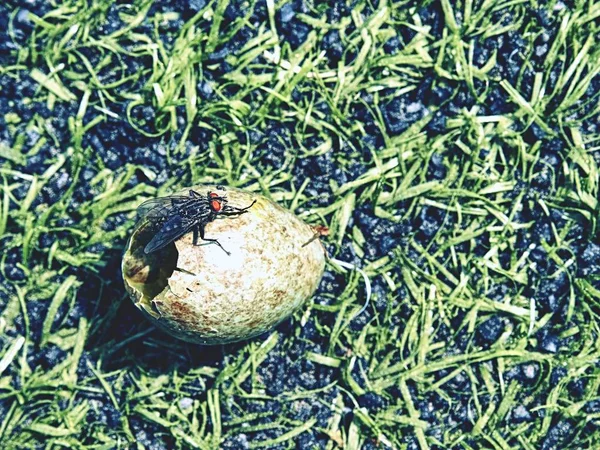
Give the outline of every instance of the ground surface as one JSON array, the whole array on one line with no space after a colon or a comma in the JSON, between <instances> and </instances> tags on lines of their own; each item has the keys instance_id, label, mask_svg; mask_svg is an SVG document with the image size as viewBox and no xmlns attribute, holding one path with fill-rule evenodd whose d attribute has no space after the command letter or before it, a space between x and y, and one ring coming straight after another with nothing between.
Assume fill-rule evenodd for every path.
<instances>
[{"instance_id":1,"label":"ground surface","mask_svg":"<svg viewBox=\"0 0 600 450\"><path fill-rule=\"evenodd\" d=\"M600 448L600 254L598 221L600 53L599 38L600 3L592 1L457 1L345 2L188 0L123 2L104 0L7 0L0 7L0 448L147 448L244 448L569 449ZM331 234L324 240L333 256L365 267L374 284L374 297L366 312L352 320L365 297L359 276L329 268L310 306L269 335L241 344L209 348L183 344L153 329L126 297L119 273L120 256L140 201L206 181L261 191L313 224L330 226Z\"/></svg>"}]
</instances>

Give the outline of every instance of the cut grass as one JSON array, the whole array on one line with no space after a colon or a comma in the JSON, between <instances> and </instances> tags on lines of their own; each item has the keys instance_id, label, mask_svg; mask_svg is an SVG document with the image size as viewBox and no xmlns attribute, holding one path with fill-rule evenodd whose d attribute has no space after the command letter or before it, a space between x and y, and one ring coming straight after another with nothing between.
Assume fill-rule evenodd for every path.
<instances>
[{"instance_id":1,"label":"cut grass","mask_svg":"<svg viewBox=\"0 0 600 450\"><path fill-rule=\"evenodd\" d=\"M6 281L0 287L0 445L4 448L64 447L73 448L128 448L132 445L171 448L326 448L525 448L596 448L600 443L597 402L600 397L598 331L600 262L591 257L598 238L598 85L600 50L591 37L597 34L598 5L579 2L569 11L556 1L534 7L527 1L440 2L385 4L357 3L345 13L309 5L289 18L287 2L209 2L182 21L179 13L150 0L122 7L107 0L69 0L41 15L29 14L34 31L20 45L0 71L3 101L12 103L4 118L7 138L0 141L0 272ZM365 296L359 275L349 273L324 282L311 307L286 326L258 340L216 349L201 349L164 337L136 315L123 290L118 272L120 253L133 221L133 210L144 199L204 181L245 187L274 199L312 223L328 225L330 253L363 266L374 282L374 300L364 315L354 317ZM8 99L10 82L27 92ZM514 418L519 405L531 415L526 421Z\"/></svg>"}]
</instances>

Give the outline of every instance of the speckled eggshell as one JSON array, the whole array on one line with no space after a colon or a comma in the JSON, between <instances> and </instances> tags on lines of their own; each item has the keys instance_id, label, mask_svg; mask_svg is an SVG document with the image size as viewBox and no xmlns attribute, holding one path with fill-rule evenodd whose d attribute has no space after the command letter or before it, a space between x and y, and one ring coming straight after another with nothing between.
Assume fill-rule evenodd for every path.
<instances>
[{"instance_id":1,"label":"speckled eggshell","mask_svg":"<svg viewBox=\"0 0 600 450\"><path fill-rule=\"evenodd\" d=\"M143 221L134 231L128 243L123 259L122 268L125 286L135 303L151 321L175 337L191 342L203 344L219 344L244 340L268 331L295 311L315 292L322 277L325 264L325 252L320 240L314 238L315 230L291 213L263 196L233 188L218 190L216 186L205 185L190 188L199 193L215 192L226 195L230 205L243 208L257 201L246 213L233 217L219 217L205 227L205 237L217 239L230 254L228 255L217 245L200 240L201 245L194 245L191 233L160 250L147 255L142 250L153 235ZM189 188L179 194L187 196Z\"/></svg>"}]
</instances>

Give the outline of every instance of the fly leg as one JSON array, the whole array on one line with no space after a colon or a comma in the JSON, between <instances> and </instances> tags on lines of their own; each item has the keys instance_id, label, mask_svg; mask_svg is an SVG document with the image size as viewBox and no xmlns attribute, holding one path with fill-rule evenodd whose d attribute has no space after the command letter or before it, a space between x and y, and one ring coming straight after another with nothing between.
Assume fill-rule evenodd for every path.
<instances>
[{"instance_id":1,"label":"fly leg","mask_svg":"<svg viewBox=\"0 0 600 450\"><path fill-rule=\"evenodd\" d=\"M204 232L204 226L198 226L193 229L193 245L198 246L196 245L200 245L198 242L198 237L204 241L216 243L227 255L231 255L231 253L224 249L224 248L217 239L206 238Z\"/></svg>"},{"instance_id":2,"label":"fly leg","mask_svg":"<svg viewBox=\"0 0 600 450\"><path fill-rule=\"evenodd\" d=\"M224 209L220 214L223 215L238 215L244 213L256 203L255 199L249 206L242 208L235 207L227 205Z\"/></svg>"}]
</instances>

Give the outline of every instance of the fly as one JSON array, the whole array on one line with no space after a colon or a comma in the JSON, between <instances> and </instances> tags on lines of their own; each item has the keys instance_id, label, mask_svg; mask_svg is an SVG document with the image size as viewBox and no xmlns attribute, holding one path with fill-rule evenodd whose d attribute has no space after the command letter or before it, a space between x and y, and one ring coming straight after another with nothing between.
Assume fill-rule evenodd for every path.
<instances>
[{"instance_id":1,"label":"fly","mask_svg":"<svg viewBox=\"0 0 600 450\"><path fill-rule=\"evenodd\" d=\"M182 195L173 195L149 200L142 203L137 210L139 220L147 220L157 230L153 237L143 249L146 254L154 252L179 239L186 234L193 232L193 244L198 245L199 238L204 241L215 243L230 256L217 239L205 238L205 226L220 216L228 217L241 215L254 205L256 199L248 206L244 208L229 206L226 196L210 191L203 195L191 189L188 196ZM223 189L219 185L217 189Z\"/></svg>"}]
</instances>

